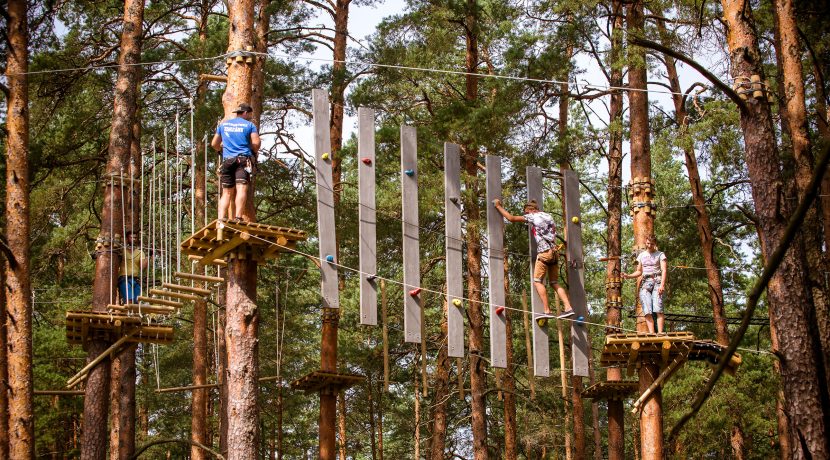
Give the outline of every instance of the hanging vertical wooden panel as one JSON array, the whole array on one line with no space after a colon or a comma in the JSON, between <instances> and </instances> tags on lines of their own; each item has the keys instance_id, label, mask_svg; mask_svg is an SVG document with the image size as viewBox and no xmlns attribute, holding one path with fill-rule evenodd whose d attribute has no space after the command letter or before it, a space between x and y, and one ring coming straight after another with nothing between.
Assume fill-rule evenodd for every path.
<instances>
[{"instance_id":1,"label":"hanging vertical wooden panel","mask_svg":"<svg viewBox=\"0 0 830 460\"><path fill-rule=\"evenodd\" d=\"M533 284L533 270L537 253L535 239L529 227L528 232L529 237L531 298L533 338L534 375L540 377L550 377L549 348L549 336L547 328L539 326L536 320L538 316L544 313L544 308L541 300ZM529 166L527 172L528 200L536 200L541 211L543 205L542 182L542 172L540 168Z\"/></svg>"},{"instance_id":2,"label":"hanging vertical wooden panel","mask_svg":"<svg viewBox=\"0 0 830 460\"><path fill-rule=\"evenodd\" d=\"M315 159L318 227L319 249L321 279L322 307L327 308L339 308L338 276L336 266L336 240L335 236L336 226L335 220L330 145L329 116L330 110L327 92L321 89L312 89L313 109L313 122L315 145Z\"/></svg>"},{"instance_id":3,"label":"hanging vertical wooden panel","mask_svg":"<svg viewBox=\"0 0 830 460\"><path fill-rule=\"evenodd\" d=\"M501 157L489 155L485 157L486 176L487 224L488 231L489 309L490 350L491 367L506 368L506 321L504 273L504 220L502 216L492 203L494 199L501 198L502 191L501 176Z\"/></svg>"},{"instance_id":4,"label":"hanging vertical wooden panel","mask_svg":"<svg viewBox=\"0 0 830 460\"><path fill-rule=\"evenodd\" d=\"M404 286L403 292L404 302L404 342L421 343L421 317L419 236L417 150L417 137L416 128L409 126L401 126L400 138L401 146L402 212Z\"/></svg>"},{"instance_id":5,"label":"hanging vertical wooden panel","mask_svg":"<svg viewBox=\"0 0 830 460\"><path fill-rule=\"evenodd\" d=\"M460 167L460 149L458 145L450 143L445 143L444 148L445 223L446 266L447 306L448 338L448 357L464 358L464 323L462 241Z\"/></svg>"},{"instance_id":6,"label":"hanging vertical wooden panel","mask_svg":"<svg viewBox=\"0 0 830 460\"><path fill-rule=\"evenodd\" d=\"M567 260L568 292L571 305L578 317L588 318L587 302L584 284L584 263L582 239L580 204L579 183L577 174L571 170L564 170L564 188L567 234ZM587 330L584 324L574 321L571 324L573 375L588 377L589 344Z\"/></svg>"},{"instance_id":7,"label":"hanging vertical wooden panel","mask_svg":"<svg viewBox=\"0 0 830 460\"><path fill-rule=\"evenodd\" d=\"M375 173L375 145L374 110L366 108L358 108L358 160L359 216L359 248L360 288L360 322L364 325L377 325L377 283L375 276L377 269L376 246Z\"/></svg>"}]
</instances>

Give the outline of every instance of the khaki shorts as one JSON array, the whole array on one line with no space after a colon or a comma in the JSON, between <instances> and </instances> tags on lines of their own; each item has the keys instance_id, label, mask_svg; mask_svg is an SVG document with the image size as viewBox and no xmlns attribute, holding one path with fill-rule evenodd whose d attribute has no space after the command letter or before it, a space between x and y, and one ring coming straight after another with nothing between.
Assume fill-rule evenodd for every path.
<instances>
[{"instance_id":1,"label":"khaki shorts","mask_svg":"<svg viewBox=\"0 0 830 460\"><path fill-rule=\"evenodd\" d=\"M558 252L553 248L537 254L537 256L534 267L533 281L542 283L547 272L549 279L549 284L553 285L557 283L559 269L558 264Z\"/></svg>"}]
</instances>

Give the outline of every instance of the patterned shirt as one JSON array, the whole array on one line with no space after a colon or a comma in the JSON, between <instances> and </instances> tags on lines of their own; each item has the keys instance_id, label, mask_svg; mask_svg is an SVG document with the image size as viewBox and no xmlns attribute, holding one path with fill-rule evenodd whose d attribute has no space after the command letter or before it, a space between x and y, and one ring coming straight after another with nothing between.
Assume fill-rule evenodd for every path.
<instances>
[{"instance_id":1,"label":"patterned shirt","mask_svg":"<svg viewBox=\"0 0 830 460\"><path fill-rule=\"evenodd\" d=\"M553 247L556 235L556 228L552 216L549 214L541 211L537 211L523 215L524 219L531 227L531 231L537 243L537 252L545 252Z\"/></svg>"},{"instance_id":2,"label":"patterned shirt","mask_svg":"<svg viewBox=\"0 0 830 460\"><path fill-rule=\"evenodd\" d=\"M249 156L252 155L251 146L251 133L257 133L257 129L255 125L249 121L241 117L237 117L222 122L218 126L216 132L222 139L222 154L224 159L235 157L241 155Z\"/></svg>"},{"instance_id":3,"label":"patterned shirt","mask_svg":"<svg viewBox=\"0 0 830 460\"><path fill-rule=\"evenodd\" d=\"M664 253L657 251L651 253L646 250L640 253L637 257L637 261L642 266L642 275L653 275L661 273L661 269L660 262L667 259Z\"/></svg>"}]
</instances>

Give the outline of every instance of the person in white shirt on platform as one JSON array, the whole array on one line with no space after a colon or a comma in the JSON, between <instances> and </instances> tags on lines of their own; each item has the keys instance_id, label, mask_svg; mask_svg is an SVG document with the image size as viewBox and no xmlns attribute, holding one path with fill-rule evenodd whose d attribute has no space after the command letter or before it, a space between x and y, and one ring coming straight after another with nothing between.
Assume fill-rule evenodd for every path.
<instances>
[{"instance_id":1,"label":"person in white shirt on platform","mask_svg":"<svg viewBox=\"0 0 830 460\"><path fill-rule=\"evenodd\" d=\"M642 309L649 332L654 334L655 328L653 314L657 315L657 332L665 332L664 325L664 316L662 306L662 298L667 281L667 257L657 249L655 237L647 237L646 242L646 249L637 256L638 267L634 273L620 275L624 278L635 279L642 276L639 293Z\"/></svg>"},{"instance_id":2,"label":"person in white shirt on platform","mask_svg":"<svg viewBox=\"0 0 830 460\"><path fill-rule=\"evenodd\" d=\"M531 228L537 244L537 256L534 267L533 279L535 288L543 304L544 314L536 318L553 318L564 319L574 315L567 293L563 287L558 283L559 268L558 263L558 254L555 247L556 227L551 215L540 210L535 200L528 201L524 206L522 216L516 216L509 213L502 205L500 199L494 199L493 204L502 216L510 222L528 224ZM543 282L546 276L564 305L564 312L555 317L550 309L547 297L547 291Z\"/></svg>"}]
</instances>

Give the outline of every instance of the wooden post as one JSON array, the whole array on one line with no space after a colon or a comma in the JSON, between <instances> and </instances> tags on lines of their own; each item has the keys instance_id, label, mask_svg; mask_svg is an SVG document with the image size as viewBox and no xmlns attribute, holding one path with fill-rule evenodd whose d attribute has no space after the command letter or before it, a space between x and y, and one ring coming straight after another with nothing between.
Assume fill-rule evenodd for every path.
<instances>
[{"instance_id":1,"label":"wooden post","mask_svg":"<svg viewBox=\"0 0 830 460\"><path fill-rule=\"evenodd\" d=\"M375 179L375 151L374 110L360 107L358 111L358 156L359 220L360 313L360 320L363 325L377 325L377 282L374 277L377 270L376 241Z\"/></svg>"},{"instance_id":2,"label":"wooden post","mask_svg":"<svg viewBox=\"0 0 830 460\"><path fill-rule=\"evenodd\" d=\"M535 289L533 289L533 270L537 253L535 240L529 228L530 265L531 307L533 339L533 357L534 375L538 377L550 377L549 338L548 330L537 323L536 317L544 313L542 301ZM542 183L542 170L533 166L527 168L527 176L528 200L536 200L541 211L543 204Z\"/></svg>"},{"instance_id":3,"label":"wooden post","mask_svg":"<svg viewBox=\"0 0 830 460\"><path fill-rule=\"evenodd\" d=\"M464 304L462 299L463 295L463 263L461 210L460 161L460 150L458 145L445 142L444 147L445 223L446 268L447 298L447 344L449 357L464 358Z\"/></svg>"},{"instance_id":4,"label":"wooden post","mask_svg":"<svg viewBox=\"0 0 830 460\"><path fill-rule=\"evenodd\" d=\"M400 131L401 155L402 209L403 254L403 271L404 287L403 291L404 319L404 342L417 343L421 341L422 325L420 320L422 304L420 294L420 265L419 242L418 186L417 147L417 132L415 128L410 126L401 126Z\"/></svg>"},{"instance_id":5,"label":"wooden post","mask_svg":"<svg viewBox=\"0 0 830 460\"><path fill-rule=\"evenodd\" d=\"M489 155L485 156L486 171L486 189L487 213L489 272L489 301L490 353L491 367L506 368L506 351L507 343L505 318L507 314L505 307L504 272L499 268L504 266L504 219L492 203L494 199L501 198L502 193L501 178L501 157Z\"/></svg>"}]
</instances>

